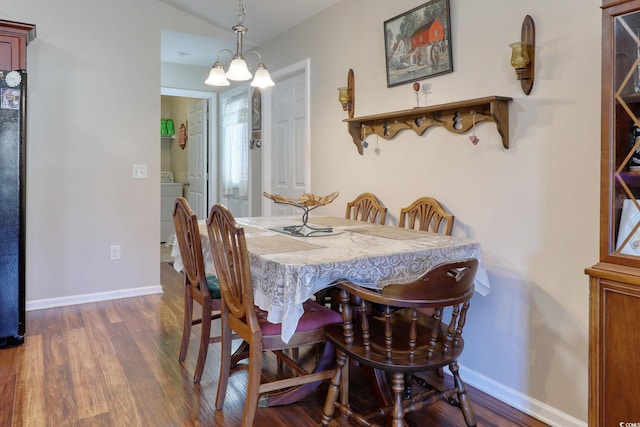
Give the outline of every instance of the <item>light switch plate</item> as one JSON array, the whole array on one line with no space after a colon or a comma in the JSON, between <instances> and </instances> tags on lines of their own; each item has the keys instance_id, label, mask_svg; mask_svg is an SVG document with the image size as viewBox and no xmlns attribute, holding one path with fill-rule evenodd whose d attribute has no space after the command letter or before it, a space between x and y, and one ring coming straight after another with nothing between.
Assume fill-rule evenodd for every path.
<instances>
[{"instance_id":1,"label":"light switch plate","mask_svg":"<svg viewBox=\"0 0 640 427\"><path fill-rule=\"evenodd\" d=\"M145 164L134 164L132 168L132 178L137 179L142 179L147 178L147 165Z\"/></svg>"},{"instance_id":2,"label":"light switch plate","mask_svg":"<svg viewBox=\"0 0 640 427\"><path fill-rule=\"evenodd\" d=\"M121 256L121 252L120 245L111 245L110 248L110 258L112 261L115 260L119 260Z\"/></svg>"}]
</instances>

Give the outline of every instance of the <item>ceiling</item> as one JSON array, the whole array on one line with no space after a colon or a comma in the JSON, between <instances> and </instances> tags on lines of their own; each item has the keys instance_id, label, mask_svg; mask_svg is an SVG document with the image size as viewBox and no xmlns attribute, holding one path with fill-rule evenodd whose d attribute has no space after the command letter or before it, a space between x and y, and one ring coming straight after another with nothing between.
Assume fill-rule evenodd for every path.
<instances>
[{"instance_id":1,"label":"ceiling","mask_svg":"<svg viewBox=\"0 0 640 427\"><path fill-rule=\"evenodd\" d=\"M162 31L161 42L161 61L211 67L216 59L217 52L224 47L236 52L236 36L230 28L237 23L238 5L237 0L159 0L159 1L229 31L229 38L225 40L215 39L188 34L169 31ZM268 41L341 0L247 0L245 4L245 11L246 15L244 24L248 29L243 41L245 53L253 45L259 45Z\"/></svg>"}]
</instances>

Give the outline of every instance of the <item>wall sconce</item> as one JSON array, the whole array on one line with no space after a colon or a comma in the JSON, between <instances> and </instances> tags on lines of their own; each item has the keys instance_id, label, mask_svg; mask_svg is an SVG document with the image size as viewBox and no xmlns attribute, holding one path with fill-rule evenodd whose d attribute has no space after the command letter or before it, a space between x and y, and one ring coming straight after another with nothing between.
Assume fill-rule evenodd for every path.
<instances>
[{"instance_id":1,"label":"wall sconce","mask_svg":"<svg viewBox=\"0 0 640 427\"><path fill-rule=\"evenodd\" d=\"M533 87L535 70L535 26L532 18L528 14L524 19L522 26L521 36L521 40L509 45L512 49L511 64L514 68L516 72L517 78L521 83L521 88L526 95L529 95Z\"/></svg>"},{"instance_id":2,"label":"wall sconce","mask_svg":"<svg viewBox=\"0 0 640 427\"><path fill-rule=\"evenodd\" d=\"M348 111L349 118L353 118L354 113L355 101L354 74L352 69L349 69L347 81L347 86L338 88L339 94L339 101L342 105L344 111Z\"/></svg>"}]
</instances>

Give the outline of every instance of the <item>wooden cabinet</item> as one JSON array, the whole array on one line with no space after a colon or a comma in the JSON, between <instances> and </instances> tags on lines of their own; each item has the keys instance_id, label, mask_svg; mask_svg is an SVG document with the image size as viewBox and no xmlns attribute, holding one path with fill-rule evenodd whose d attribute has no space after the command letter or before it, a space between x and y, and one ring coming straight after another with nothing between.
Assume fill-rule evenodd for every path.
<instances>
[{"instance_id":1,"label":"wooden cabinet","mask_svg":"<svg viewBox=\"0 0 640 427\"><path fill-rule=\"evenodd\" d=\"M34 37L35 27L31 25L0 20L0 174L2 185L0 193L0 268L0 348L24 343L25 325L25 243L26 229L25 225L26 197L26 72L26 46Z\"/></svg>"},{"instance_id":2,"label":"wooden cabinet","mask_svg":"<svg viewBox=\"0 0 640 427\"><path fill-rule=\"evenodd\" d=\"M637 401L640 394L640 329L638 325L640 318L640 270L632 267L601 263L587 270L590 277L590 326L589 351L589 426L618 426L622 422L640 422L640 406Z\"/></svg>"},{"instance_id":3,"label":"wooden cabinet","mask_svg":"<svg viewBox=\"0 0 640 427\"><path fill-rule=\"evenodd\" d=\"M585 271L590 276L589 365L589 426L603 426L635 425L640 422L640 332L640 211L640 0L602 0L602 83L600 241L600 262Z\"/></svg>"},{"instance_id":4,"label":"wooden cabinet","mask_svg":"<svg viewBox=\"0 0 640 427\"><path fill-rule=\"evenodd\" d=\"M35 26L31 24L0 20L0 70L11 70L26 69L26 51L28 43L32 41L35 37Z\"/></svg>"}]
</instances>

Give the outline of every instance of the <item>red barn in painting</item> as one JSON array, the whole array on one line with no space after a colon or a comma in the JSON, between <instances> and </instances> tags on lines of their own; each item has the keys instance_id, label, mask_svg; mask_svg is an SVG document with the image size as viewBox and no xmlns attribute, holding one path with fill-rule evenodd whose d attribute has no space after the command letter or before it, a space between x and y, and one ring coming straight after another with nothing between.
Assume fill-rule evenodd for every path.
<instances>
[{"instance_id":1,"label":"red barn in painting","mask_svg":"<svg viewBox=\"0 0 640 427\"><path fill-rule=\"evenodd\" d=\"M441 43L444 39L444 29L439 19L434 19L416 30L410 38L410 50L407 56L411 64L419 66L430 64L436 64L440 62L442 57L442 48Z\"/></svg>"},{"instance_id":2,"label":"red barn in painting","mask_svg":"<svg viewBox=\"0 0 640 427\"><path fill-rule=\"evenodd\" d=\"M444 37L444 31L443 27L441 23L438 19L434 19L418 29L414 33L411 37L411 50L415 49L418 47L439 41L441 41Z\"/></svg>"}]
</instances>

